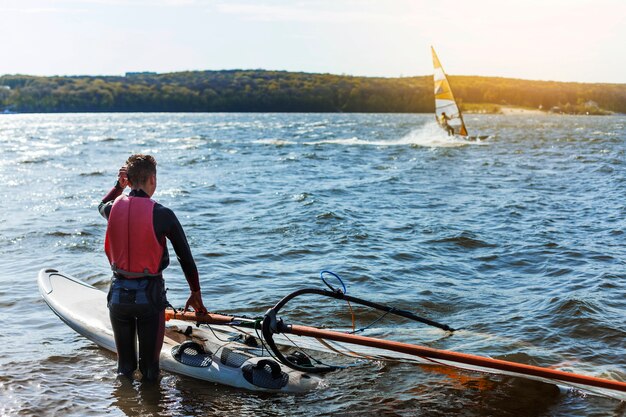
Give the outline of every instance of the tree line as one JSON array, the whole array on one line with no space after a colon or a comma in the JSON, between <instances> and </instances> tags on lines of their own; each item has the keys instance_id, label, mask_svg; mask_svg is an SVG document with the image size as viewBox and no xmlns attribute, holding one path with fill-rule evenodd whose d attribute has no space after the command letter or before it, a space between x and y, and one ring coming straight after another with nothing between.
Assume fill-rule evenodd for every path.
<instances>
[{"instance_id":1,"label":"tree line","mask_svg":"<svg viewBox=\"0 0 626 417\"><path fill-rule=\"evenodd\" d=\"M5 75L0 77L0 111L31 112L316 112L433 113L434 107L432 76L403 77L397 78L362 77L341 75L259 70L226 70L222 71L196 71L158 74L154 73L130 73L125 76L53 76ZM450 76L450 82L459 103L490 103L548 109L554 108L575 109L588 102L594 102L600 108L615 112L626 113L626 84L597 84L538 81L493 77L463 76Z\"/></svg>"}]
</instances>

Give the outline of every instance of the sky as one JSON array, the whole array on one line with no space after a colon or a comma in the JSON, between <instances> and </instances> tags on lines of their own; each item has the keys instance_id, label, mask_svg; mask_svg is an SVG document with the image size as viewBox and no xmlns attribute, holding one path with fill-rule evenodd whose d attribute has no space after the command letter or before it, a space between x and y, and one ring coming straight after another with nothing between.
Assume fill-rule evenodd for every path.
<instances>
[{"instance_id":1,"label":"sky","mask_svg":"<svg viewBox=\"0 0 626 417\"><path fill-rule=\"evenodd\" d=\"M171 72L192 70L259 69L390 77L432 75L430 45L434 46L446 72L455 75L497 76L537 80L626 83L626 0L441 0L47 0L0 0L0 74L63 75L121 75L131 71Z\"/></svg>"}]
</instances>

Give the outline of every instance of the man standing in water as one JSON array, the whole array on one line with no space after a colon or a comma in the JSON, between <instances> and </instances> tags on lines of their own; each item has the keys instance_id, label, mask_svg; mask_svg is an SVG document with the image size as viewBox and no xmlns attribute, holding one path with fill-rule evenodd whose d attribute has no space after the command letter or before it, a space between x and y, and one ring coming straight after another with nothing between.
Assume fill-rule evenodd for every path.
<instances>
[{"instance_id":1,"label":"man standing in water","mask_svg":"<svg viewBox=\"0 0 626 417\"><path fill-rule=\"evenodd\" d=\"M159 357L163 342L165 317L164 312L167 303L162 272L169 264L169 256L166 243L166 237L171 242L191 290L185 309L192 307L198 314L207 312L202 300L197 269L184 232L175 214L170 210L151 199L157 187L156 162L152 156L137 154L129 157L125 166L120 169L115 187L105 196L99 206L99 213L108 220L105 242L105 251L114 273L108 297L108 304L118 357L118 373L131 378L137 368L136 337L139 342L139 368L144 380L152 381L157 380L159 373ZM127 185L132 189L128 196L122 194Z\"/></svg>"}]
</instances>

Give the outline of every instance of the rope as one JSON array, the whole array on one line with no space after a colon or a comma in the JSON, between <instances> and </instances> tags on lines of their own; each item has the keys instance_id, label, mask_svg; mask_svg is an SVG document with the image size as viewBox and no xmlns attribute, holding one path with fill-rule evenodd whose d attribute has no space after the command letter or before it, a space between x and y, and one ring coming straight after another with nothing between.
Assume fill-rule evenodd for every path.
<instances>
[{"instance_id":1,"label":"rope","mask_svg":"<svg viewBox=\"0 0 626 417\"><path fill-rule=\"evenodd\" d=\"M354 331L354 327L352 332L349 333L354 334L365 331L376 323L383 319L386 315L387 315L392 311L387 311L375 320L368 325L359 329L355 330Z\"/></svg>"}]
</instances>

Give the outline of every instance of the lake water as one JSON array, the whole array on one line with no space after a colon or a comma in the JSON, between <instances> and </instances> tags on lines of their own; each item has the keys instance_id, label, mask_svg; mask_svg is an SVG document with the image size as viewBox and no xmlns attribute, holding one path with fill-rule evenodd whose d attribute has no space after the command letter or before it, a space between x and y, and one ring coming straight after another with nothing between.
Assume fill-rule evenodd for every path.
<instances>
[{"instance_id":1,"label":"lake water","mask_svg":"<svg viewBox=\"0 0 626 417\"><path fill-rule=\"evenodd\" d=\"M625 415L625 403L512 378L399 364L367 363L328 375L324 388L301 396L257 394L165 373L158 387L149 387L117 380L114 356L73 332L49 310L37 292L37 270L52 266L105 290L111 275L102 248L106 223L97 212L97 204L113 185L119 167L131 153L151 153L158 159L159 185L154 198L175 211L186 230L200 273L206 306L213 311L259 315L289 292L305 286L322 287L318 271L328 268L344 277L349 293L404 308L464 330L448 337L419 325L396 330L430 346L626 380L626 164L626 117L520 116L467 116L469 132L492 135L488 141L472 144L451 140L439 131L431 115L325 114L53 114L0 116L0 258L5 268L0 275L0 415L131 416L288 415L461 415ZM349 319L346 306L322 300L302 304L294 319L302 324L333 325L337 317ZM175 258L165 275L172 304L182 307L189 293Z\"/></svg>"}]
</instances>

